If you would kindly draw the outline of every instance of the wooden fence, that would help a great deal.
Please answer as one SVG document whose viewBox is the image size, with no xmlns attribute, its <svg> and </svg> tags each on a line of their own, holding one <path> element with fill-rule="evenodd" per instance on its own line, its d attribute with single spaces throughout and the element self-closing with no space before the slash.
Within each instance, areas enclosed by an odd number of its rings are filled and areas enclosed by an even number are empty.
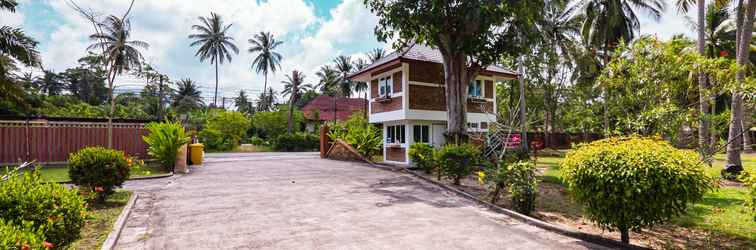
<svg viewBox="0 0 756 250">
<path fill-rule="evenodd" d="M 107 146 L 107 123 L 100 121 L 93 122 L 71 121 L 50 121 L 43 119 L 39 120 L 0 120 L 0 165 L 17 164 L 21 162 L 35 160 L 42 163 L 61 162 L 66 162 L 70 154 L 85 147 L 94 146 Z M 141 138 L 149 132 L 144 128 L 145 122 L 114 122 L 113 131 L 113 148 L 124 151 L 127 155 L 143 158 L 147 157 L 147 146 Z"/>
</svg>

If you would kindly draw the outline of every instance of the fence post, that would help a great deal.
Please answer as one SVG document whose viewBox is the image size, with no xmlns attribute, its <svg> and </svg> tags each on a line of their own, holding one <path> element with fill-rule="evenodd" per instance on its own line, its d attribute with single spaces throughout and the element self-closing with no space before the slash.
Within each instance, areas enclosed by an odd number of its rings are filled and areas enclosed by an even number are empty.
<svg viewBox="0 0 756 250">
<path fill-rule="evenodd" d="M 328 133 L 330 129 L 328 126 L 324 124 L 320 129 L 320 156 L 321 158 L 325 158 L 328 151 L 330 147 L 329 144 L 329 140 Z"/>
</svg>

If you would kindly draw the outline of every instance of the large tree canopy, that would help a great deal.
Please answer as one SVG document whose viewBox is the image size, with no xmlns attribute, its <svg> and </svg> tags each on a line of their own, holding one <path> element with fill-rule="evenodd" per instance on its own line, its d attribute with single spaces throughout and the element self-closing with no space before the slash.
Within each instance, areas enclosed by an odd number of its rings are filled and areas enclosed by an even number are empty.
<svg viewBox="0 0 756 250">
<path fill-rule="evenodd" d="M 380 18 L 375 32 L 379 40 L 384 41 L 396 38 L 395 48 L 409 43 L 416 42 L 439 49 L 443 57 L 448 117 L 448 134 L 452 142 L 459 142 L 465 139 L 467 84 L 486 66 L 500 62 L 505 58 L 511 59 L 528 52 L 531 39 L 537 39 L 536 24 L 545 1 L 503 0 L 399 0 L 395 1 L 365 0 L 365 4 Z"/>
</svg>

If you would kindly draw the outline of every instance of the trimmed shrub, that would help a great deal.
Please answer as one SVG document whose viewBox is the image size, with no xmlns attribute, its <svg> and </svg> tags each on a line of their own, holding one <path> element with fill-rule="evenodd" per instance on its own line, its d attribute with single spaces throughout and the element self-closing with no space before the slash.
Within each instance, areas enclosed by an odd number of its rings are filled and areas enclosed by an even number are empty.
<svg viewBox="0 0 756 250">
<path fill-rule="evenodd" d="M 711 180 L 704 172 L 703 166 L 699 161 L 695 152 L 677 149 L 665 141 L 654 139 L 635 137 L 620 137 L 604 139 L 587 144 L 582 144 L 576 149 L 568 153 L 561 165 L 563 177 L 573 198 L 584 205 L 589 218 L 601 227 L 610 230 L 619 230 L 624 243 L 629 243 L 629 231 L 636 231 L 668 220 L 685 212 L 689 202 L 699 201 L 706 192 L 711 189 Z"/>
<path fill-rule="evenodd" d="M 5 222 L 4 220 L 0 218 L 0 249 L 16 250 L 29 249 L 44 249 L 43 243 L 44 235 L 39 229 L 35 228 L 31 222 L 24 222 L 23 225 L 19 226 Z"/>
<path fill-rule="evenodd" d="M 199 136 L 205 144 L 206 147 L 210 150 L 228 151 L 238 147 L 242 138 L 246 137 L 246 134 L 251 125 L 250 119 L 242 113 L 238 112 L 230 112 L 220 110 L 222 111 L 214 111 L 210 113 L 202 131 L 200 131 Z"/>
<path fill-rule="evenodd" d="M 748 193 L 744 204 L 746 208 L 746 211 L 750 212 L 753 216 L 753 220 L 756 221 L 756 173 L 744 172 L 740 177 L 740 179 L 748 190 Z"/>
<path fill-rule="evenodd" d="M 146 125 L 147 130 L 150 132 L 148 136 L 143 136 L 143 140 L 149 145 L 148 154 L 156 158 L 167 171 L 172 171 L 176 161 L 178 150 L 181 146 L 189 142 L 189 137 L 186 136 L 183 126 L 177 122 L 166 121 L 164 122 L 151 122 Z"/>
<path fill-rule="evenodd" d="M 328 134 L 331 140 L 341 139 L 352 146 L 362 155 L 369 159 L 381 153 L 383 143 L 381 130 L 370 124 L 367 121 L 362 114 L 356 113 L 351 116 L 347 121 L 334 124 Z"/>
<path fill-rule="evenodd" d="M 284 134 L 279 136 L 273 141 L 273 145 L 276 150 L 291 152 L 312 151 L 316 151 L 319 147 L 319 137 L 313 134 L 307 133 L 293 133 L 291 134 Z"/>
<path fill-rule="evenodd" d="M 24 231 L 38 232 L 45 236 L 40 239 L 53 243 L 56 247 L 63 248 L 80 237 L 80 230 L 84 222 L 86 207 L 85 201 L 78 193 L 76 189 L 69 189 L 59 184 L 44 182 L 38 172 L 26 173 L 21 177 L 12 178 L 0 184 L 0 219 L 4 220 L 6 224 L 10 224 Z M 32 237 L 28 234 L 21 233 L 26 237 Z M 35 228 L 27 228 L 31 224 Z M 41 240 L 34 238 L 34 242 Z"/>
<path fill-rule="evenodd" d="M 431 172 L 435 166 L 435 162 L 434 161 L 433 156 L 435 149 L 433 146 L 425 143 L 416 143 L 411 145 L 410 144 L 409 152 L 409 156 L 412 162 L 420 169 L 427 173 Z"/>
<path fill-rule="evenodd" d="M 68 173 L 72 183 L 85 188 L 89 191 L 93 191 L 97 193 L 97 201 L 101 202 L 105 200 L 107 196 L 113 192 L 114 187 L 119 187 L 129 178 L 130 172 L 130 165 L 124 152 L 100 147 L 87 147 L 69 156 Z"/>
<path fill-rule="evenodd" d="M 477 146 L 470 144 L 447 144 L 437 151 L 437 153 L 435 157 L 439 168 L 439 177 L 444 177 L 453 181 L 454 185 L 459 185 L 461 179 L 471 174 L 474 168 L 474 166 L 480 163 L 480 151 Z"/>
</svg>

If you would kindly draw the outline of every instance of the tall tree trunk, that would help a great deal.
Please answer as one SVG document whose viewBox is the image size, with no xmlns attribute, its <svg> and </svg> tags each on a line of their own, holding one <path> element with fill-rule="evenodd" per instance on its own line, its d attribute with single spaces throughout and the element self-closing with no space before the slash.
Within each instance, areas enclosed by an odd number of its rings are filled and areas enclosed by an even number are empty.
<svg viewBox="0 0 756 250">
<path fill-rule="evenodd" d="M 293 130 L 293 98 L 291 98 L 289 106 L 288 123 L 288 133 L 290 133 L 291 134 Z"/>
<path fill-rule="evenodd" d="M 529 152 L 527 133 L 528 127 L 528 120 L 526 107 L 525 92 L 525 79 L 523 62 L 522 57 L 519 63 L 519 75 L 518 79 L 519 85 L 519 109 L 521 136 L 521 146 L 524 152 Z"/>
<path fill-rule="evenodd" d="M 626 228 L 620 228 L 621 238 L 621 242 L 626 244 L 630 244 L 629 241 L 629 230 Z"/>
<path fill-rule="evenodd" d="M 698 77 L 699 97 L 699 116 L 698 139 L 698 147 L 702 159 L 711 153 L 711 145 L 709 133 L 710 124 L 708 115 L 709 109 L 708 86 L 707 87 L 706 75 L 703 73 L 699 73 Z M 697 33 L 698 37 L 697 45 L 697 49 L 700 55 L 705 56 L 705 8 L 706 10 L 705 0 L 697 0 L 697 18 L 698 26 Z"/>
<path fill-rule="evenodd" d="M 467 142 L 466 128 L 467 90 L 470 79 L 466 63 L 467 59 L 466 55 L 458 52 L 454 53 L 448 51 L 444 51 L 443 56 L 444 76 L 446 85 L 445 90 L 447 111 L 447 143 L 461 144 Z"/>
<path fill-rule="evenodd" d="M 369 100 L 368 98 L 369 84 L 368 87 L 365 91 L 364 94 L 365 103 L 364 101 L 364 107 L 363 114 L 364 112 L 364 117 L 367 121 L 369 119 L 368 114 L 368 106 Z"/>
<path fill-rule="evenodd" d="M 602 103 L 603 113 L 603 118 L 604 136 L 609 136 L 610 129 L 609 114 L 609 105 L 608 100 L 609 96 L 608 91 L 608 87 L 602 85 L 602 94 L 604 99 Z M 607 67 L 609 63 L 609 48 L 608 41 L 605 41 L 604 46 L 604 52 L 603 59 L 604 63 L 603 67 Z"/>
<path fill-rule="evenodd" d="M 112 119 L 113 121 L 115 103 L 113 98 L 114 80 L 116 76 L 116 71 L 112 68 L 115 66 L 111 66 L 111 72 L 109 76 L 109 84 L 108 82 L 109 89 L 108 94 L 110 101 L 110 109 L 108 117 L 107 132 L 107 147 L 112 149 L 113 141 L 113 124 Z"/>
<path fill-rule="evenodd" d="M 756 11 L 756 0 L 749 0 L 745 10 L 743 20 L 737 31 L 737 46 L 736 61 L 740 68 L 737 73 L 736 78 L 736 87 L 733 91 L 732 95 L 731 114 L 729 126 L 728 140 L 732 140 L 727 146 L 727 165 L 743 166 L 740 155 L 740 148 L 742 145 L 742 124 L 743 118 L 742 89 L 744 85 L 745 77 L 745 67 L 747 67 L 751 39 L 754 22 L 754 11 Z M 738 11 L 743 11 L 742 4 Z"/>
<path fill-rule="evenodd" d="M 263 89 L 264 97 L 267 90 L 267 73 L 264 73 L 264 87 Z M 271 101 L 269 106 L 269 103 L 267 101 L 269 97 L 266 97 L 265 100 L 266 104 L 265 102 L 264 110 L 262 111 L 269 111 L 271 104 L 272 106 L 272 101 Z"/>
<path fill-rule="evenodd" d="M 744 152 L 749 153 L 753 153 L 754 151 L 752 147 L 752 141 L 750 133 L 751 123 L 751 116 L 748 109 L 744 107 L 743 111 L 744 114 L 742 119 L 743 139 L 743 148 Z"/>
<path fill-rule="evenodd" d="M 215 67 L 215 92 L 214 96 L 213 105 L 216 109 L 217 107 L 218 87 L 219 78 L 218 75 L 218 63 L 216 60 Z"/>
<path fill-rule="evenodd" d="M 163 87 L 163 75 L 159 76 L 159 86 L 158 105 L 158 119 L 162 121 L 164 117 L 163 110 L 164 112 L 163 103 L 164 94 Z"/>
</svg>

